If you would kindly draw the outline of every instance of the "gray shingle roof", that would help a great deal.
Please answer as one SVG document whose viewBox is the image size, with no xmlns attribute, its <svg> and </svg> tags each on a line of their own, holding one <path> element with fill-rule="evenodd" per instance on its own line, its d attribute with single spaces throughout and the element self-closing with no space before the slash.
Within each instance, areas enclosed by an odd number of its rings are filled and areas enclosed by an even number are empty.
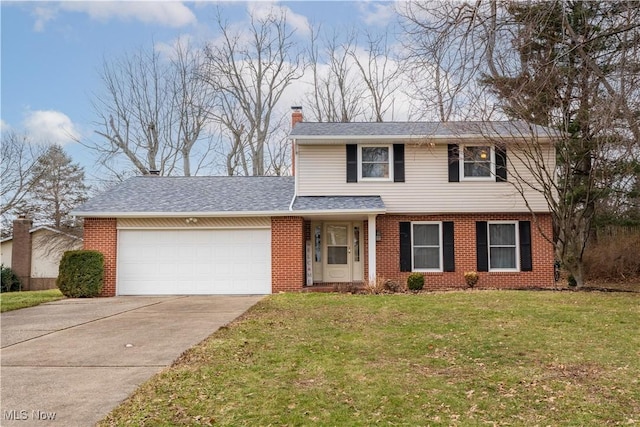
<svg viewBox="0 0 640 427">
<path fill-rule="evenodd" d="M 385 206 L 380 196 L 298 196 L 295 200 L 293 206 L 294 211 L 317 211 L 340 210 L 366 210 L 385 211 Z"/>
<path fill-rule="evenodd" d="M 441 138 L 471 135 L 494 137 L 510 137 L 529 136 L 533 131 L 536 135 L 550 137 L 557 133 L 552 129 L 519 121 L 507 121 L 481 122 L 465 121 L 463 122 L 381 122 L 322 123 L 312 122 L 298 122 L 291 132 L 289 137 L 301 138 L 326 137 L 387 137 L 391 138 L 426 137 Z"/>
<path fill-rule="evenodd" d="M 84 204 L 76 208 L 72 214 L 81 216 L 104 215 L 108 213 L 118 214 L 155 213 L 188 213 L 265 212 L 288 211 L 294 192 L 294 177 L 171 177 L 143 176 L 129 179 L 109 190 L 91 199 Z"/>
</svg>

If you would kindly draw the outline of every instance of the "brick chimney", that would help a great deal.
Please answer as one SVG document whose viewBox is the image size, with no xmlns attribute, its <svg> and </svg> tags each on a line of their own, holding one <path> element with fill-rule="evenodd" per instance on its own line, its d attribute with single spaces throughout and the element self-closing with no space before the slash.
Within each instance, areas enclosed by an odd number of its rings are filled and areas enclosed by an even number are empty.
<svg viewBox="0 0 640 427">
<path fill-rule="evenodd" d="M 291 106 L 292 111 L 291 124 L 292 130 L 296 124 L 303 121 L 302 106 Z M 296 147 L 295 146 L 295 140 L 292 139 L 292 146 L 291 151 L 292 149 L 291 157 L 292 155 L 292 161 L 291 165 L 292 175 L 295 176 L 295 156 L 296 158 L 295 151 Z"/>
<path fill-rule="evenodd" d="M 31 267 L 32 257 L 32 237 L 30 231 L 33 225 L 33 221 L 24 215 L 20 215 L 13 223 L 12 254 L 12 258 L 11 267 L 14 272 L 20 279 L 22 286 L 22 290 L 30 290 Z"/>
<path fill-rule="evenodd" d="M 294 128 L 296 124 L 303 121 L 302 107 L 300 106 L 293 106 L 291 107 L 292 111 L 292 129 Z"/>
</svg>

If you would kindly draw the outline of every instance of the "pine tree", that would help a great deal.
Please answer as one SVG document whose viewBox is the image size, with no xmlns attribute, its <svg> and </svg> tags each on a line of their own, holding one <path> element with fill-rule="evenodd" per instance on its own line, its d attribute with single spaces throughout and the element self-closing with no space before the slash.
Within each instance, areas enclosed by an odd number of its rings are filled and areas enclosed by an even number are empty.
<svg viewBox="0 0 640 427">
<path fill-rule="evenodd" d="M 72 227 L 72 218 L 68 215 L 72 209 L 87 199 L 88 186 L 84 183 L 85 176 L 84 169 L 70 158 L 59 145 L 52 145 L 43 155 L 39 157 L 32 174 L 33 182 L 25 208 L 32 217 L 35 223 L 50 225 L 56 228 Z"/>
</svg>

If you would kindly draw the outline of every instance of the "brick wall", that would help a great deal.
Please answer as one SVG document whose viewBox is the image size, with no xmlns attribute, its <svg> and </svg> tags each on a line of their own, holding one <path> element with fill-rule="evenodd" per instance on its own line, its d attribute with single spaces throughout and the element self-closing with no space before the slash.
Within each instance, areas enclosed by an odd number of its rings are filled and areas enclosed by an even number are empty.
<svg viewBox="0 0 640 427">
<path fill-rule="evenodd" d="M 84 249 L 89 250 L 96 250 L 102 253 L 104 257 L 105 267 L 105 274 L 103 288 L 100 296 L 108 297 L 116 295 L 116 271 L 117 249 L 117 220 L 114 218 L 86 218 L 84 221 Z"/>
<path fill-rule="evenodd" d="M 21 216 L 13 222 L 13 236 L 11 268 L 18 277 L 20 279 L 22 290 L 34 290 L 31 286 L 32 243 L 32 236 L 30 232 L 33 223 L 31 219 Z"/>
<path fill-rule="evenodd" d="M 455 272 L 447 272 L 425 273 L 425 289 L 433 290 L 459 288 L 467 288 L 463 272 L 476 271 L 476 221 L 531 221 L 531 232 L 533 269 L 529 272 L 479 272 L 480 278 L 476 288 L 522 288 L 541 287 L 548 288 L 554 286 L 553 271 L 554 254 L 553 247 L 540 233 L 536 221 L 549 237 L 552 232 L 551 215 L 538 215 L 535 220 L 528 214 L 466 214 L 452 215 L 382 215 L 377 217 L 376 228 L 382 232 L 382 240 L 377 243 L 377 277 L 395 280 L 405 284 L 410 272 L 400 272 L 399 257 L 399 221 L 454 221 L 455 267 Z"/>
<path fill-rule="evenodd" d="M 303 217 L 273 217 L 271 221 L 272 231 L 271 247 L 272 251 L 272 292 L 297 291 L 301 290 L 305 282 L 305 229 Z"/>
</svg>

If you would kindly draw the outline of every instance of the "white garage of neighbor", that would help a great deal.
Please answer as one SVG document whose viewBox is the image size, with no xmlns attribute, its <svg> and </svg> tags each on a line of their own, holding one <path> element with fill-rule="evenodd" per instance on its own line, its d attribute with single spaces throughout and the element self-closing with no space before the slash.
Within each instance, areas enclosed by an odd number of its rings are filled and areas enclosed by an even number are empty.
<svg viewBox="0 0 640 427">
<path fill-rule="evenodd" d="M 117 267 L 117 294 L 122 295 L 265 294 L 271 293 L 271 228 L 247 228 L 213 229 L 195 228 L 191 229 L 119 229 L 118 234 Z"/>
</svg>

